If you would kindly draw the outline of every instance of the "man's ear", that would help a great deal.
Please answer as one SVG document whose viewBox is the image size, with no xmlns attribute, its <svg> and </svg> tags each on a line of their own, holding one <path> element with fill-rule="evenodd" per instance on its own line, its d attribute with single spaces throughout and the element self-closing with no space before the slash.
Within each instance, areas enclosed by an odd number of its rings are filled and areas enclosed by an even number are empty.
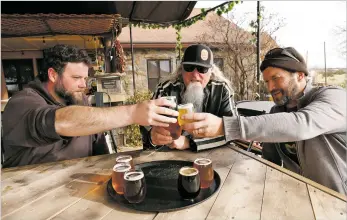
<svg viewBox="0 0 347 220">
<path fill-rule="evenodd" d="M 297 77 L 298 75 L 298 81 L 305 80 L 305 73 L 303 72 L 296 72 L 298 73 Z"/>
<path fill-rule="evenodd" d="M 53 68 L 49 68 L 48 71 L 48 77 L 49 81 L 53 82 L 54 84 L 58 78 L 58 74 Z"/>
</svg>

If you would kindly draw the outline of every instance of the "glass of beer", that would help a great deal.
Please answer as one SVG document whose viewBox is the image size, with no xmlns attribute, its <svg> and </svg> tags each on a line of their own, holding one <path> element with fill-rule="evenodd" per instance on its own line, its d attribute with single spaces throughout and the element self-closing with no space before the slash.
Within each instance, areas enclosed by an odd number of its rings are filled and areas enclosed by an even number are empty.
<svg viewBox="0 0 347 220">
<path fill-rule="evenodd" d="M 125 172 L 124 177 L 124 196 L 126 200 L 130 203 L 138 203 L 142 202 L 145 198 L 146 194 L 146 184 L 144 174 L 142 170 L 138 168 L 139 169 L 136 169 Z"/>
<path fill-rule="evenodd" d="M 194 167 L 199 170 L 200 177 L 201 183 L 201 188 L 204 189 L 209 188 L 211 185 L 213 181 L 214 177 L 214 171 L 212 166 L 212 162 L 210 159 L 204 158 L 197 158 L 194 162 L 193 168 Z"/>
<path fill-rule="evenodd" d="M 179 170 L 178 185 L 178 191 L 181 197 L 185 200 L 191 200 L 197 197 L 200 192 L 200 177 L 199 172 L 196 168 L 192 167 L 183 167 Z"/>
<path fill-rule="evenodd" d="M 178 123 L 178 121 L 175 123 L 170 123 L 168 128 L 165 128 L 169 131 L 172 138 L 174 140 L 178 139 L 181 135 L 182 131 L 182 129 Z M 175 96 L 165 96 L 162 98 L 164 98 L 173 102 L 176 103 L 176 108 L 172 108 L 170 109 L 177 110 L 177 100 Z M 175 116 L 170 116 L 173 117 L 175 118 Z"/>
<path fill-rule="evenodd" d="M 134 168 L 134 164 L 133 159 L 131 155 L 121 155 L 116 158 L 116 163 L 128 163 L 130 164 L 132 169 Z"/>
<path fill-rule="evenodd" d="M 177 107 L 179 114 L 178 118 L 178 122 L 180 126 L 185 125 L 183 124 L 194 122 L 193 120 L 183 120 L 182 121 L 181 116 L 188 113 L 193 113 L 194 111 L 194 107 L 192 103 L 189 103 L 185 104 L 178 105 L 178 107 Z"/>
<path fill-rule="evenodd" d="M 113 167 L 112 178 L 112 184 L 113 188 L 116 192 L 117 193 L 122 195 L 124 192 L 123 188 L 124 184 L 124 175 L 127 171 L 131 170 L 131 165 L 128 163 L 118 163 Z"/>
</svg>

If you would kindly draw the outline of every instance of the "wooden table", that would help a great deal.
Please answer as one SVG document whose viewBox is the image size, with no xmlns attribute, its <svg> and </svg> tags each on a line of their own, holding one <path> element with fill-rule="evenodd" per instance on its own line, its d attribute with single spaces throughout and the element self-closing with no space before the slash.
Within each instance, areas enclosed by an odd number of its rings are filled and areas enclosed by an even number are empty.
<svg viewBox="0 0 347 220">
<path fill-rule="evenodd" d="M 222 185 L 219 191 L 205 202 L 190 208 L 178 211 L 158 213 L 141 212 L 121 207 L 108 196 L 106 190 L 106 184 L 110 177 L 115 160 L 115 155 L 104 155 L 59 162 L 15 168 L 3 169 L 1 176 L 2 190 L 1 213 L 2 219 L 28 220 L 51 219 L 93 219 L 112 220 L 116 219 L 143 220 L 152 219 L 159 220 L 170 219 L 191 220 L 208 219 L 214 220 L 225 219 L 306 219 L 346 219 L 346 200 L 345 196 L 273 164 L 233 146 L 231 145 L 211 150 L 195 153 L 188 151 L 169 151 L 165 152 L 155 151 L 134 152 L 135 163 L 139 163 L 158 160 L 193 160 L 197 157 L 206 156 L 213 160 L 215 170 L 221 175 Z"/>
</svg>

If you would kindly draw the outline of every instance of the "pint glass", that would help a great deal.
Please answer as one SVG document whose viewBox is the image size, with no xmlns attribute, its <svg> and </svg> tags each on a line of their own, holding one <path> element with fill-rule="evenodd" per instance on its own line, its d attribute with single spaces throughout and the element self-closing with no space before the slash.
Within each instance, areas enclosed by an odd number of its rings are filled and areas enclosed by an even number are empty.
<svg viewBox="0 0 347 220">
<path fill-rule="evenodd" d="M 134 168 L 134 164 L 133 159 L 131 155 L 121 155 L 116 158 L 116 163 L 129 163 L 131 166 L 131 168 Z"/>
<path fill-rule="evenodd" d="M 214 173 L 211 160 L 206 158 L 197 158 L 194 162 L 193 168 L 194 167 L 199 170 L 200 177 L 201 183 L 201 187 L 202 189 L 209 188 L 214 178 Z"/>
<path fill-rule="evenodd" d="M 142 170 L 140 169 L 136 169 L 125 172 L 124 177 L 124 196 L 126 200 L 130 203 L 138 203 L 142 202 L 145 198 L 146 194 L 146 184 L 144 174 Z"/>
<path fill-rule="evenodd" d="M 169 131 L 172 138 L 174 140 L 178 139 L 181 135 L 182 131 L 182 129 L 178 123 L 178 121 L 175 123 L 170 123 L 168 128 L 165 128 Z M 175 96 L 166 96 L 162 97 L 173 102 L 177 104 L 177 100 Z M 176 108 L 172 108 L 173 110 L 177 110 L 177 105 Z M 177 117 L 172 116 L 175 118 Z"/>
<path fill-rule="evenodd" d="M 131 165 L 128 163 L 118 163 L 113 167 L 112 178 L 112 185 L 114 190 L 119 194 L 123 194 L 124 178 L 124 173 L 130 170 L 131 170 Z"/>
<path fill-rule="evenodd" d="M 181 197 L 186 200 L 190 200 L 196 198 L 200 192 L 200 177 L 199 172 L 196 168 L 192 167 L 182 167 L 179 171 L 178 184 L 177 182 L 178 187 L 178 191 Z"/>
<path fill-rule="evenodd" d="M 178 118 L 178 122 L 180 126 L 184 125 L 184 124 L 193 122 L 193 120 L 183 120 L 182 121 L 181 116 L 185 114 L 194 112 L 194 107 L 192 103 L 188 103 L 186 104 L 182 104 L 177 106 L 179 114 Z"/>
</svg>

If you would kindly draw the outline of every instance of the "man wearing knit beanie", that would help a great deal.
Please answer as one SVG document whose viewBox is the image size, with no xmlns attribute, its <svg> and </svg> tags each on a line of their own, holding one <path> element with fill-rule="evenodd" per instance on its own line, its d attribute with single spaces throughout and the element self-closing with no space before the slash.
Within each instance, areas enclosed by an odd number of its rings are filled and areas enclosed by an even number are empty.
<svg viewBox="0 0 347 220">
<path fill-rule="evenodd" d="M 291 47 L 285 48 L 276 48 L 271 50 L 266 54 L 264 59 L 260 67 L 260 69 L 263 73 L 264 80 L 267 85 L 268 89 L 272 96 L 274 101 L 278 105 L 287 105 L 288 108 L 295 107 L 297 99 L 301 96 L 303 91 L 306 86 L 308 73 L 307 67 L 304 59 L 295 49 Z"/>
<path fill-rule="evenodd" d="M 308 79 L 309 72 L 302 56 L 292 47 L 276 48 L 267 52 L 260 68 L 263 74 L 263 78 L 276 105 L 271 109 L 270 114 L 250 117 L 237 116 L 220 118 L 206 113 L 198 113 L 186 114 L 181 117 L 186 120 L 194 118 L 195 122 L 183 125 L 183 129 L 197 137 L 209 137 L 225 135 L 227 141 L 242 139 L 263 142 L 263 158 L 275 163 L 343 194 L 347 194 L 347 171 L 346 158 L 347 154 L 346 139 L 346 91 L 339 87 L 328 86 L 322 87 L 312 87 Z"/>
</svg>

